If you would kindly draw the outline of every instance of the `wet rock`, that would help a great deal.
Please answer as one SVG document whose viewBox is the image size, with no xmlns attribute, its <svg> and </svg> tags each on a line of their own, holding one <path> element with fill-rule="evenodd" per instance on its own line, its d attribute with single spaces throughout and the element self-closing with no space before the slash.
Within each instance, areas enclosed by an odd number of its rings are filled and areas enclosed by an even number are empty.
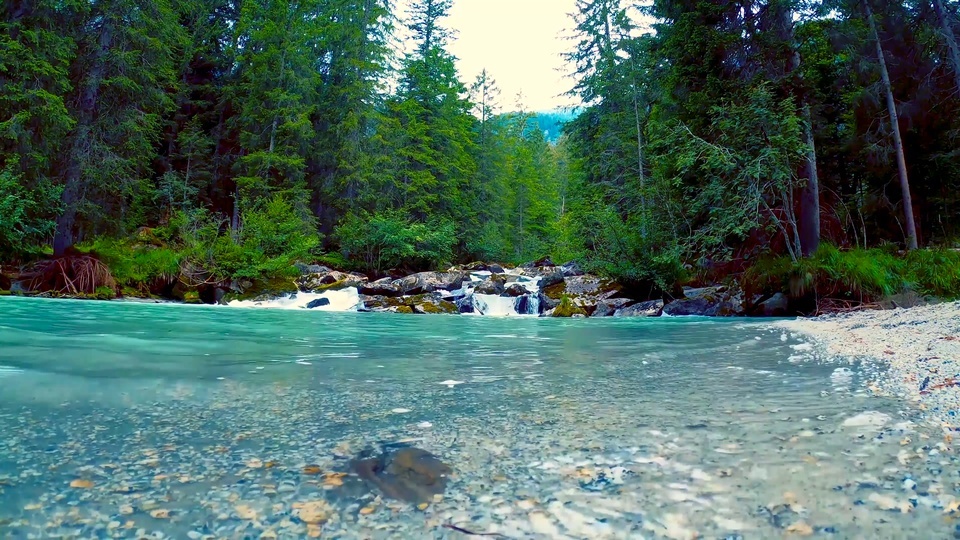
<svg viewBox="0 0 960 540">
<path fill-rule="evenodd" d="M 619 310 L 636 302 L 634 300 L 623 298 L 611 298 L 613 299 L 602 300 L 597 303 L 596 308 L 590 317 L 606 317 L 613 316 L 617 310 Z"/>
<path fill-rule="evenodd" d="M 800 515 L 788 504 L 777 504 L 759 508 L 757 512 L 758 517 L 764 518 L 774 527 L 780 529 L 787 529 L 800 521 Z"/>
<path fill-rule="evenodd" d="M 463 281 L 468 277 L 463 272 L 455 271 L 450 272 L 423 272 L 411 275 L 394 281 L 393 285 L 397 287 L 400 293 L 404 295 L 413 295 L 433 292 L 439 290 L 455 290 L 461 288 Z"/>
<path fill-rule="evenodd" d="M 561 300 L 559 305 L 550 312 L 550 316 L 560 318 L 583 317 L 587 317 L 587 312 L 581 307 L 577 305 L 567 297 L 566 297 Z"/>
<path fill-rule="evenodd" d="M 613 317 L 657 317 L 661 316 L 664 310 L 664 302 L 661 300 L 652 300 L 650 301 L 642 302 L 627 306 L 619 309 L 614 313 Z"/>
<path fill-rule="evenodd" d="M 558 299 L 554 299 L 541 292 L 538 296 L 539 300 L 540 307 L 542 312 L 551 310 L 559 306 L 560 302 Z"/>
<path fill-rule="evenodd" d="M 506 287 L 503 294 L 507 296 L 518 297 L 528 294 L 527 290 L 522 284 L 518 283 L 513 283 Z"/>
<path fill-rule="evenodd" d="M 494 274 L 475 287 L 474 292 L 478 294 L 500 295 L 505 292 L 505 288 L 506 278 L 501 274 Z"/>
<path fill-rule="evenodd" d="M 524 268 L 531 268 L 552 267 L 556 266 L 556 265 L 549 256 L 547 256 L 532 262 L 521 265 Z"/>
<path fill-rule="evenodd" d="M 461 272 L 490 272 L 494 274 L 500 274 L 504 273 L 504 269 L 501 265 L 494 263 L 487 263 L 478 261 L 464 265 L 456 266 L 452 267 L 449 271 L 452 272 L 456 271 Z"/>
<path fill-rule="evenodd" d="M 405 304 L 411 307 L 414 313 L 423 314 L 460 314 L 458 306 L 452 302 L 445 300 L 438 294 L 433 294 L 425 294 L 403 299 Z"/>
<path fill-rule="evenodd" d="M 591 314 L 596 308 L 598 302 L 615 297 L 621 292 L 622 287 L 614 281 L 590 275 L 584 275 L 564 278 L 563 282 L 544 288 L 543 293 L 552 299 L 559 300 L 565 297 L 569 297 L 575 305 L 582 309 L 587 315 Z"/>
<path fill-rule="evenodd" d="M 302 292 L 322 292 L 330 290 L 339 290 L 352 287 L 358 288 L 367 283 L 368 277 L 356 274 L 350 274 L 337 271 L 332 271 L 327 273 L 313 274 L 302 276 L 296 280 L 297 288 Z"/>
<path fill-rule="evenodd" d="M 352 468 L 360 477 L 379 490 L 385 497 L 419 504 L 432 502 L 435 495 L 441 495 L 445 490 L 451 470 L 449 466 L 443 463 L 435 456 L 424 450 L 416 448 L 402 448 L 391 452 L 387 452 L 378 457 L 352 461 Z"/>
<path fill-rule="evenodd" d="M 576 277 L 585 275 L 585 272 L 581 268 L 579 264 L 575 261 L 572 261 L 561 265 L 560 269 L 564 277 Z"/>
<path fill-rule="evenodd" d="M 706 287 L 694 289 L 689 288 L 684 290 L 685 298 L 675 300 L 665 305 L 663 309 L 663 314 L 674 316 L 731 316 L 743 314 L 739 300 L 725 287 Z"/>
<path fill-rule="evenodd" d="M 565 274 L 559 270 L 555 270 L 541 276 L 540 285 L 541 290 L 545 290 L 550 287 L 564 283 Z"/>
<path fill-rule="evenodd" d="M 364 285 L 359 288 L 359 293 L 363 295 L 373 296 L 396 297 L 403 295 L 400 288 L 394 284 L 394 280 L 388 278 L 384 278 Z"/>
<path fill-rule="evenodd" d="M 765 317 L 770 317 L 787 316 L 789 307 L 789 298 L 784 294 L 778 292 L 771 297 L 757 304 L 751 312 L 751 315 Z"/>
<path fill-rule="evenodd" d="M 360 310 L 368 312 L 375 311 L 381 311 L 391 306 L 389 305 L 387 297 L 376 295 L 365 295 L 361 294 L 359 298 L 360 300 Z"/>
<path fill-rule="evenodd" d="M 309 302 L 306 306 L 307 309 L 313 309 L 330 305 L 331 301 L 327 298 L 320 298 Z"/>
<path fill-rule="evenodd" d="M 475 312 L 472 296 L 459 298 L 454 302 L 457 307 L 460 314 L 471 314 Z"/>
</svg>

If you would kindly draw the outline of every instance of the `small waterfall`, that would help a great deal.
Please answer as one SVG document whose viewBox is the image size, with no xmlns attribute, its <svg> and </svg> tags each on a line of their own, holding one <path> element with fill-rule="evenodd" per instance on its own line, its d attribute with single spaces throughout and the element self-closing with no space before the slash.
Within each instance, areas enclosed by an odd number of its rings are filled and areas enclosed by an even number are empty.
<svg viewBox="0 0 960 540">
<path fill-rule="evenodd" d="M 477 313 L 481 315 L 499 317 L 514 316 L 518 314 L 515 308 L 516 298 L 512 297 L 503 297 L 494 295 L 478 294 L 473 294 L 473 304 Z"/>
<path fill-rule="evenodd" d="M 515 299 L 515 311 L 521 315 L 528 315 L 539 316 L 541 312 L 540 309 L 540 298 L 538 293 L 520 296 Z"/>
<path fill-rule="evenodd" d="M 360 302 L 358 289 L 353 287 L 335 291 L 326 291 L 322 293 L 297 293 L 266 301 L 257 301 L 251 300 L 230 302 L 228 305 L 232 307 L 238 307 L 272 309 L 310 309 L 318 311 L 344 312 L 349 311 L 357 311 Z M 307 308 L 311 303 L 324 304 L 314 308 Z M 329 301 L 329 303 L 323 302 L 323 300 Z"/>
</svg>

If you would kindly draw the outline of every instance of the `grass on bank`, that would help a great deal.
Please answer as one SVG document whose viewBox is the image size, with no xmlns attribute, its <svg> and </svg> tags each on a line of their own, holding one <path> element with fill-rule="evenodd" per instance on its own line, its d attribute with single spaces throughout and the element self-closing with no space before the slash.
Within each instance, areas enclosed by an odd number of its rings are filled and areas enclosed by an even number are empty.
<svg viewBox="0 0 960 540">
<path fill-rule="evenodd" d="M 748 294 L 785 292 L 796 298 L 808 296 L 854 300 L 860 302 L 869 302 L 910 290 L 923 295 L 948 300 L 960 299 L 960 251 L 945 249 L 928 249 L 912 251 L 902 255 L 891 249 L 881 248 L 841 250 L 825 243 L 812 257 L 795 262 L 786 256 L 762 258 L 745 272 L 743 283 Z"/>
</svg>

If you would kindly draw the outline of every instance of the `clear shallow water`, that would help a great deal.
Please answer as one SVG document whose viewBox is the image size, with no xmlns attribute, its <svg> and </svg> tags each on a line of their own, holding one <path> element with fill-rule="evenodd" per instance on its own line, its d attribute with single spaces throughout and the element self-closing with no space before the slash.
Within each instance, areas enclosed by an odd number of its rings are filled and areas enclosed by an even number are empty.
<svg viewBox="0 0 960 540">
<path fill-rule="evenodd" d="M 444 524 L 516 538 L 782 538 L 786 534 L 849 538 L 951 538 L 955 532 L 957 459 L 942 433 L 911 425 L 903 403 L 867 395 L 866 382 L 880 375 L 874 369 L 816 359 L 806 343 L 742 320 L 560 320 L 306 312 L 0 298 L 0 537 L 167 538 L 299 538 L 311 533 L 333 538 L 463 538 Z M 380 499 L 354 476 L 304 474 L 314 464 L 323 473 L 349 472 L 349 457 L 401 441 L 432 451 L 456 471 L 444 497 L 425 508 Z M 309 527 L 298 518 L 298 505 L 307 502 L 322 504 L 329 518 L 323 526 Z"/>
</svg>

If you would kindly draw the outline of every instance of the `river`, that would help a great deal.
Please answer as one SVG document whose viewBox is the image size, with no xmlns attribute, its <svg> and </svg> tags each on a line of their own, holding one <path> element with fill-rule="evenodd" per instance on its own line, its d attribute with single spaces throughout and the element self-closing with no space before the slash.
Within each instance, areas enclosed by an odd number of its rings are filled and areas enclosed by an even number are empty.
<svg viewBox="0 0 960 540">
<path fill-rule="evenodd" d="M 0 538 L 466 538 L 459 529 L 516 538 L 781 538 L 788 535 L 840 538 L 953 538 L 958 461 L 939 433 L 916 426 L 905 402 L 870 395 L 870 382 L 884 375 L 874 364 L 822 357 L 810 343 L 753 321 L 679 318 L 573 320 L 347 313 L 0 298 Z M 406 445 L 428 450 L 454 471 L 445 492 L 423 505 L 387 499 L 351 473 L 351 459 Z M 304 504 L 322 504 L 324 519 L 304 519 Z"/>
</svg>

